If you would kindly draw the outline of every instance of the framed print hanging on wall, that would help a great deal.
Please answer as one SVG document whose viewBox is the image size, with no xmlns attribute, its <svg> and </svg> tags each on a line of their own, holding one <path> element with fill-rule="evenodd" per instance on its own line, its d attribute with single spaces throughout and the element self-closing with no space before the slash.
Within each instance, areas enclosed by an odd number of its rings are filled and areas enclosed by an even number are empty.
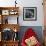
<svg viewBox="0 0 46 46">
<path fill-rule="evenodd" d="M 28 21 L 36 21 L 37 19 L 37 8 L 35 7 L 24 7 L 23 10 L 23 20 Z"/>
</svg>

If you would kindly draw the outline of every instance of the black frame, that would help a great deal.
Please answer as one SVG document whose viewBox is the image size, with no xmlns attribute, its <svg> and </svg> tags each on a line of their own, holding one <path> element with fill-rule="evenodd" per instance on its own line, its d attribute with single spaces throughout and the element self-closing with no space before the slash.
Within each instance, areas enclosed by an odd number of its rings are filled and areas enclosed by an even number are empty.
<svg viewBox="0 0 46 46">
<path fill-rule="evenodd" d="M 23 20 L 26 21 L 36 21 L 37 19 L 37 7 L 23 7 Z M 26 18 L 24 17 L 29 16 Z M 30 15 L 33 14 L 32 16 Z M 31 17 L 30 18 L 30 16 L 31 16 Z"/>
</svg>

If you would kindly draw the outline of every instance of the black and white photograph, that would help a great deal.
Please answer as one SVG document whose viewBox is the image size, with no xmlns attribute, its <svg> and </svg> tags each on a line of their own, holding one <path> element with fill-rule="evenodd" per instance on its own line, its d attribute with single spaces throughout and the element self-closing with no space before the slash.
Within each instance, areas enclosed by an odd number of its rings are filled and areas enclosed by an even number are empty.
<svg viewBox="0 0 46 46">
<path fill-rule="evenodd" d="M 37 20 L 37 8 L 35 7 L 24 7 L 23 10 L 23 19 L 26 21 L 30 20 L 28 21 L 33 21 Z"/>
</svg>

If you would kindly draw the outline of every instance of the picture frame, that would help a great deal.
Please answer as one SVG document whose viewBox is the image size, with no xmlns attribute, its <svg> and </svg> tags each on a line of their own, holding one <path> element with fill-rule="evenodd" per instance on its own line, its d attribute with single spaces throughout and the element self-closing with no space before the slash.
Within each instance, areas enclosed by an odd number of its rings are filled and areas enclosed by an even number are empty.
<svg viewBox="0 0 46 46">
<path fill-rule="evenodd" d="M 23 20 L 26 21 L 36 21 L 37 19 L 37 7 L 23 7 Z"/>
<path fill-rule="evenodd" d="M 9 15 L 9 10 L 2 10 L 2 15 Z"/>
<path fill-rule="evenodd" d="M 16 15 L 18 12 L 15 10 L 10 10 L 9 13 L 11 15 Z"/>
</svg>

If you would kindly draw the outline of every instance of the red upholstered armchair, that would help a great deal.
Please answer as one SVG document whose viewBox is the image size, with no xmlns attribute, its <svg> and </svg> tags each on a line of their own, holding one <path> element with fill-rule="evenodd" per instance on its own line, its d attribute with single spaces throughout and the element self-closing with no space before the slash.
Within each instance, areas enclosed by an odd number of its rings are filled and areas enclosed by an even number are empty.
<svg viewBox="0 0 46 46">
<path fill-rule="evenodd" d="M 25 33 L 24 37 L 22 39 L 21 46 L 41 46 L 40 42 L 38 41 L 36 33 L 34 32 L 32 28 L 31 28 L 27 29 L 27 31 Z"/>
</svg>

